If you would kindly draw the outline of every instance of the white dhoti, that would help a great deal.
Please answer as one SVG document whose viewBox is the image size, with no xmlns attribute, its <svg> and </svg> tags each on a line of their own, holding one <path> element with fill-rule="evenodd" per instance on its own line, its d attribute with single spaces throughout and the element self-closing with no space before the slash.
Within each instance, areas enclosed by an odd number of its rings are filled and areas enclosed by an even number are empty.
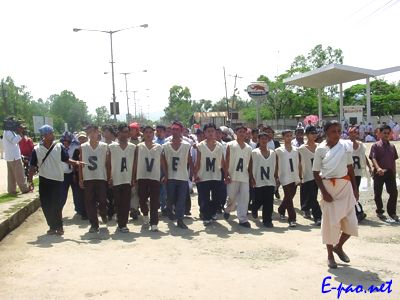
<svg viewBox="0 0 400 300">
<path fill-rule="evenodd" d="M 328 179 L 324 179 L 323 183 L 328 193 L 332 196 L 333 200 L 332 202 L 321 201 L 322 219 L 322 223 L 321 227 L 323 244 L 336 245 L 339 241 L 342 232 L 352 236 L 358 236 L 358 223 L 355 211 L 356 200 L 354 196 L 352 186 L 350 181 L 345 179 L 334 179 L 334 183 Z"/>
</svg>

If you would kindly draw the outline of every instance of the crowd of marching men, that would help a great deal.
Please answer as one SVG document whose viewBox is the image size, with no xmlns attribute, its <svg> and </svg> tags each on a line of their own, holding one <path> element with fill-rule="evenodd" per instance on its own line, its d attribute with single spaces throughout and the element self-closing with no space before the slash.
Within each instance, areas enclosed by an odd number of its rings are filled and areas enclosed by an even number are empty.
<svg viewBox="0 0 400 300">
<path fill-rule="evenodd" d="M 99 231 L 99 215 L 104 225 L 115 217 L 120 232 L 130 232 L 127 225 L 130 216 L 134 221 L 140 218 L 151 231 L 158 231 L 159 212 L 182 229 L 188 229 L 183 217 L 192 215 L 191 194 L 195 183 L 197 190 L 200 217 L 205 227 L 218 220 L 218 214 L 228 220 L 232 212 L 236 211 L 239 226 L 250 228 L 249 213 L 256 219 L 261 208 L 261 216 L 264 227 L 273 227 L 272 217 L 274 197 L 280 199 L 279 186 L 283 188 L 283 196 L 278 211 L 281 220 L 287 220 L 289 227 L 296 227 L 296 213 L 293 202 L 296 191 L 300 188 L 300 205 L 304 217 L 312 220 L 316 226 L 320 226 L 323 212 L 318 201 L 318 190 L 321 186 L 315 174 L 320 172 L 315 161 L 322 166 L 327 152 L 318 158 L 318 148 L 327 148 L 326 141 L 322 141 L 319 129 L 311 124 L 293 130 L 282 130 L 282 146 L 274 137 L 274 130 L 268 126 L 260 126 L 255 130 L 240 125 L 233 130 L 222 125 L 219 129 L 213 124 L 208 124 L 191 135 L 181 122 L 176 121 L 169 126 L 141 127 L 136 123 L 99 127 L 92 125 L 87 126 L 84 131 L 74 134 L 65 132 L 59 141 L 55 141 L 53 128 L 47 125 L 40 128 L 42 140 L 34 149 L 31 155 L 29 181 L 37 170 L 39 174 L 39 192 L 42 209 L 49 227 L 48 234 L 63 235 L 62 211 L 67 199 L 69 187 L 72 191 L 75 211 L 85 220 L 89 220 L 91 234 Z M 349 127 L 347 133 L 350 141 L 343 141 L 351 150 L 356 200 L 361 179 L 366 168 L 373 176 L 377 217 L 399 222 L 396 212 L 397 194 L 395 161 L 397 157 L 396 149 L 387 139 L 386 132 L 392 130 L 388 125 L 380 128 L 382 136 L 372 148 L 368 159 L 365 145 L 358 140 L 359 127 Z M 384 216 L 382 200 L 382 189 L 384 182 L 390 196 L 387 207 L 388 217 Z M 360 222 L 366 217 L 358 200 L 354 208 L 354 213 Z M 335 169 L 339 163 L 333 160 L 328 167 Z"/>
</svg>

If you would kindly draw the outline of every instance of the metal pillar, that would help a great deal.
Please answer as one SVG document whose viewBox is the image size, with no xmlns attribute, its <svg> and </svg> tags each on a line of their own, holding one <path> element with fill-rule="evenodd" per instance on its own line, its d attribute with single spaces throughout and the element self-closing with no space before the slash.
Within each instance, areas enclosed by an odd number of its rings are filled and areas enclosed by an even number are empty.
<svg viewBox="0 0 400 300">
<path fill-rule="evenodd" d="M 112 80 L 112 89 L 113 95 L 112 93 L 113 106 L 114 110 L 113 108 L 114 121 L 116 121 L 117 120 L 116 115 L 116 100 L 115 87 L 114 70 L 113 50 L 113 45 L 112 34 L 115 33 L 111 31 L 109 32 L 110 36 L 111 54 L 111 62 Z"/>
<path fill-rule="evenodd" d="M 318 89 L 318 110 L 319 124 L 321 124 L 322 120 L 322 100 L 321 89 Z"/>
<path fill-rule="evenodd" d="M 367 124 L 371 122 L 371 98 L 370 83 L 370 79 L 368 76 L 366 79 L 366 101 L 367 119 Z"/>
<path fill-rule="evenodd" d="M 341 125 L 344 120 L 343 109 L 343 85 L 344 84 L 340 83 L 339 88 L 339 98 L 340 96 L 339 101 L 340 101 L 339 106 L 339 121 Z"/>
</svg>

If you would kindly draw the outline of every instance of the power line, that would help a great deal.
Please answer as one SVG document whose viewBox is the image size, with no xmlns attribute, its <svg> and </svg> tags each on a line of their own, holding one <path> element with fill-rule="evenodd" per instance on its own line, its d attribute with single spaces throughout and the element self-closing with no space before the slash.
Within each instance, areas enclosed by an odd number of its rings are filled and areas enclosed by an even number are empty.
<svg viewBox="0 0 400 300">
<path fill-rule="evenodd" d="M 360 12 L 373 3 L 379 0 L 373 0 L 367 3 L 367 4 L 363 6 L 359 9 L 355 11 L 346 18 L 350 18 L 354 16 Z"/>
</svg>

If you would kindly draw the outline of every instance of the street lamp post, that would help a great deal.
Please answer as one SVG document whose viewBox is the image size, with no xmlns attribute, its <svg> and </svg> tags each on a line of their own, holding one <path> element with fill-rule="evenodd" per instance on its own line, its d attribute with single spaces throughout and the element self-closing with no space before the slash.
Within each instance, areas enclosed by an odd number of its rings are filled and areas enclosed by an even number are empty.
<svg viewBox="0 0 400 300">
<path fill-rule="evenodd" d="M 129 105 L 128 87 L 127 79 L 127 75 L 134 73 L 135 72 L 124 72 L 119 74 L 124 75 L 125 79 L 125 89 L 127 105 L 127 112 L 128 116 L 130 116 Z M 135 109 L 135 119 L 136 117 L 136 108 Z M 147 70 L 143 70 L 142 72 L 147 72 Z M 135 106 L 136 107 L 136 102 L 134 98 Z M 128 122 L 131 120 L 127 120 Z"/>
<path fill-rule="evenodd" d="M 73 32 L 86 31 L 92 31 L 105 33 L 109 34 L 110 38 L 111 58 L 111 62 L 110 60 L 111 65 L 112 81 L 112 92 L 113 108 L 114 121 L 116 121 L 116 101 L 115 86 L 114 69 L 113 48 L 113 40 L 112 38 L 113 34 L 122 31 L 133 28 L 141 27 L 142 28 L 147 28 L 149 24 L 141 24 L 143 25 L 129 27 L 117 30 L 104 31 L 104 30 L 85 29 L 79 28 L 73 28 Z"/>
</svg>

